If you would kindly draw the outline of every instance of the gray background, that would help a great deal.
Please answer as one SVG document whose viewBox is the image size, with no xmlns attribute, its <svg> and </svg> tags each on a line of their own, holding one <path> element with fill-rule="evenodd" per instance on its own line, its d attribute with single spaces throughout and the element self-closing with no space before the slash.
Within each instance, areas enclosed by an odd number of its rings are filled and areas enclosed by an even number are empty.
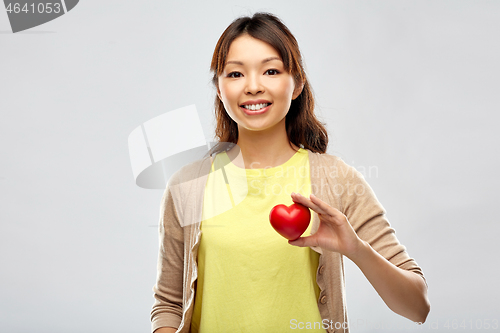
<svg viewBox="0 0 500 333">
<path fill-rule="evenodd" d="M 282 1 L 165 1 L 149 2 L 85 0 L 63 17 L 21 33 L 11 34 L 6 12 L 0 9 L 0 268 L 0 332 L 148 332 L 158 245 L 157 227 L 162 190 L 146 190 L 135 186 L 128 154 L 127 139 L 130 132 L 142 123 L 165 112 L 194 103 L 199 110 L 207 140 L 213 138 L 212 105 L 215 94 L 210 84 L 209 66 L 213 49 L 222 31 L 237 16 L 263 10 L 279 15 L 298 39 L 318 105 L 318 116 L 327 123 L 330 136 L 329 153 L 339 155 L 348 163 L 360 169 L 372 166 L 378 171 L 367 176 L 401 242 L 422 267 L 427 278 L 432 309 L 427 321 L 418 331 L 453 331 L 452 324 L 473 326 L 500 319 L 499 307 L 498 228 L 498 123 L 500 76 L 500 1 L 313 1 L 309 3 Z M 354 332 L 377 332 L 414 330 L 414 324 L 389 310 L 356 266 L 347 260 L 347 301 Z M 404 329 L 380 327 L 408 324 Z"/>
</svg>

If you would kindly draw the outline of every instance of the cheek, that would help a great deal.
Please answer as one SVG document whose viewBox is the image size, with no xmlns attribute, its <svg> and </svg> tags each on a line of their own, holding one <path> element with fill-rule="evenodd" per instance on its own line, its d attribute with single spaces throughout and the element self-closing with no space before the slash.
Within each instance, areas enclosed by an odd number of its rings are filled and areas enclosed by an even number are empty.
<svg viewBox="0 0 500 333">
<path fill-rule="evenodd" d="M 219 84 L 219 97 L 221 100 L 223 104 L 227 114 L 231 117 L 230 118 L 236 121 L 235 116 L 236 118 L 237 112 L 237 111 L 233 109 L 236 108 L 237 98 L 236 100 L 237 94 L 232 86 L 230 85 Z"/>
<path fill-rule="evenodd" d="M 235 90 L 232 86 L 227 84 L 221 83 L 219 86 L 220 96 L 219 96 L 224 104 L 226 105 L 226 104 L 234 102 L 235 94 L 236 96 Z"/>
<path fill-rule="evenodd" d="M 294 84 L 293 80 L 287 80 L 289 79 L 281 81 L 279 85 L 279 86 L 276 87 L 277 91 L 279 91 L 279 95 L 283 96 L 283 99 L 287 101 L 292 99 L 294 88 Z"/>
</svg>

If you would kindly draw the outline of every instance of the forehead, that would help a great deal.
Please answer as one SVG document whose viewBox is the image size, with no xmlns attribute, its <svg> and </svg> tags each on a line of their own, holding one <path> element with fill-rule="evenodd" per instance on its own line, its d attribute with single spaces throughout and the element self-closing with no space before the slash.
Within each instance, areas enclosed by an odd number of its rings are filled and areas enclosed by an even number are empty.
<svg viewBox="0 0 500 333">
<path fill-rule="evenodd" d="M 229 61 L 235 61 L 251 63 L 256 62 L 260 62 L 264 59 L 272 57 L 277 57 L 281 60 L 280 53 L 271 45 L 261 40 L 257 39 L 246 34 L 236 38 L 231 44 L 229 48 L 228 54 L 226 59 L 226 63 Z"/>
</svg>

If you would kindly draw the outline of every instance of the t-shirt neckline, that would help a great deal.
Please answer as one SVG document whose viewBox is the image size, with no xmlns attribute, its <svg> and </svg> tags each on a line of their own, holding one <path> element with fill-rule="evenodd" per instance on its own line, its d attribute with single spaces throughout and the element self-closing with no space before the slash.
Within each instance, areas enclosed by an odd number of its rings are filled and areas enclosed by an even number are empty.
<svg viewBox="0 0 500 333">
<path fill-rule="evenodd" d="M 303 148 L 298 148 L 300 149 L 291 156 L 287 161 L 280 165 L 274 167 L 264 168 L 250 168 L 248 169 L 244 168 L 240 168 L 230 161 L 228 156 L 226 152 L 223 152 L 220 157 L 225 161 L 225 168 L 230 172 L 234 172 L 240 174 L 245 170 L 247 177 L 270 177 L 275 175 L 276 173 L 284 170 L 288 167 L 297 164 L 304 156 L 308 152 Z"/>
</svg>

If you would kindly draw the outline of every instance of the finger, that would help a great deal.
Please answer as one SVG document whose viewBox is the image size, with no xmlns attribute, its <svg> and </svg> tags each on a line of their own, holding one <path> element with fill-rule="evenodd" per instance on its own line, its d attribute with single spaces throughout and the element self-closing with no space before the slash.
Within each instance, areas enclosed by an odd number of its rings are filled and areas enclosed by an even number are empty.
<svg viewBox="0 0 500 333">
<path fill-rule="evenodd" d="M 319 207 L 309 199 L 305 197 L 299 193 L 293 193 L 292 199 L 293 201 L 301 204 L 311 209 L 317 213 L 320 214 L 329 215 L 324 210 Z"/>
<path fill-rule="evenodd" d="M 326 213 L 325 214 L 329 215 L 333 217 L 340 217 L 339 213 L 340 214 L 343 215 L 341 212 L 334 208 L 315 196 L 316 195 L 312 194 L 310 196 L 312 204 L 313 203 Z"/>
<path fill-rule="evenodd" d="M 300 198 L 297 194 L 298 193 L 292 192 L 291 195 L 292 200 L 295 202 L 300 202 L 301 199 Z"/>
<path fill-rule="evenodd" d="M 311 241 L 309 238 L 311 237 L 309 236 L 305 237 L 299 237 L 298 239 L 294 240 L 290 240 L 287 242 L 291 245 L 297 246 L 300 247 L 305 247 L 310 246 Z"/>
<path fill-rule="evenodd" d="M 314 205 L 311 201 L 299 193 L 294 193 L 292 192 L 291 196 L 293 201 L 296 203 L 299 203 L 307 207 L 312 208 L 309 206 Z"/>
</svg>

